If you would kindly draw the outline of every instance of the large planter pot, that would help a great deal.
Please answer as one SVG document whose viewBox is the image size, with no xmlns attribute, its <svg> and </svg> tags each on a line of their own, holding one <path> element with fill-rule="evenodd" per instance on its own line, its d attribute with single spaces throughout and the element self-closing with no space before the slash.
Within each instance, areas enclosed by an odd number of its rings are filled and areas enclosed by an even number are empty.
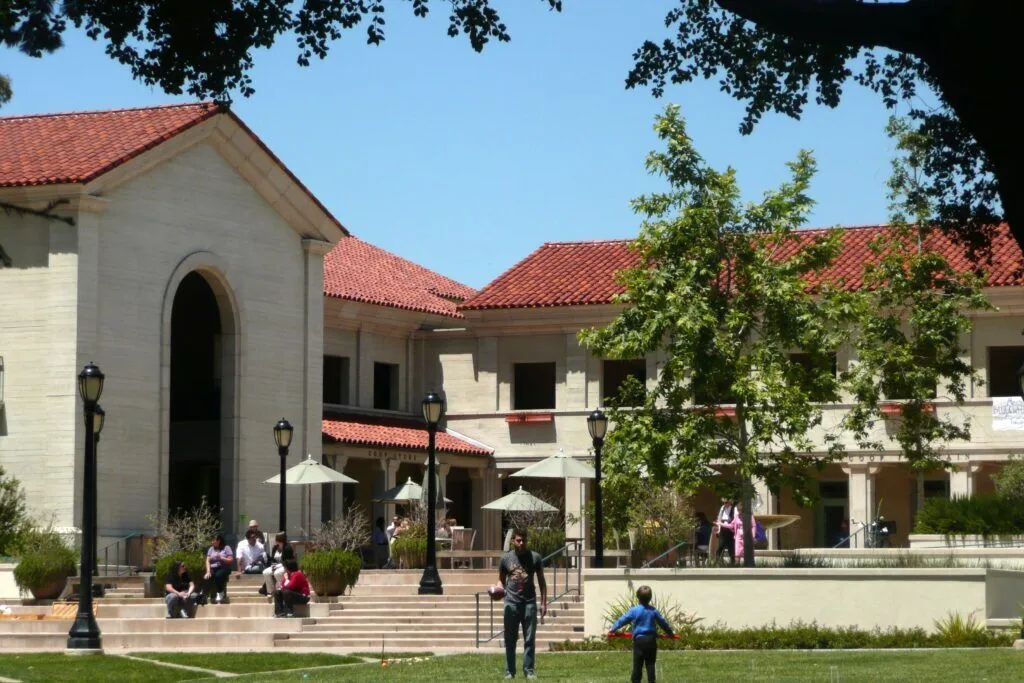
<svg viewBox="0 0 1024 683">
<path fill-rule="evenodd" d="M 345 584 L 341 576 L 332 576 L 327 579 L 314 582 L 313 587 L 318 596 L 325 597 L 332 597 L 342 595 L 345 589 Z"/>
<path fill-rule="evenodd" d="M 30 591 L 35 599 L 40 600 L 52 600 L 58 598 L 63 592 L 67 583 L 67 576 L 63 575 L 49 577 L 37 586 L 30 587 Z"/>
</svg>

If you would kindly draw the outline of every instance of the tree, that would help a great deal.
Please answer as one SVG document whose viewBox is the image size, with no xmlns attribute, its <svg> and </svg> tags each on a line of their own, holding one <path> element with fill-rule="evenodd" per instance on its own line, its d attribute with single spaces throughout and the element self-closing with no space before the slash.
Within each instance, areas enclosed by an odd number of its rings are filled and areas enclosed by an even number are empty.
<svg viewBox="0 0 1024 683">
<path fill-rule="evenodd" d="M 815 103 L 835 107 L 850 80 L 873 89 L 891 109 L 903 102 L 922 133 L 934 141 L 921 161 L 941 224 L 970 246 L 975 257 L 986 246 L 1000 206 L 1017 241 L 1024 246 L 1024 160 L 1013 149 L 1021 149 L 1024 132 L 1013 109 L 1003 103 L 1009 96 L 1005 75 L 1021 63 L 1015 48 L 1024 16 L 1024 3 L 975 0 L 905 0 L 899 3 L 858 0 L 679 0 L 679 6 L 668 13 L 665 24 L 676 33 L 659 44 L 648 40 L 634 55 L 635 63 L 627 79 L 627 87 L 648 86 L 659 96 L 667 83 L 682 83 L 698 78 L 720 77 L 721 89 L 748 104 L 740 129 L 748 134 L 765 112 L 774 111 L 798 118 L 813 96 Z M 934 108 L 921 100 L 930 88 L 942 100 Z"/>
<path fill-rule="evenodd" d="M 0 465 L 0 556 L 10 554 L 17 545 L 19 540 L 32 526 L 32 522 L 27 512 L 26 506 L 25 493 L 18 479 L 7 475 L 4 468 Z"/>
<path fill-rule="evenodd" d="M 837 401 L 839 386 L 829 356 L 845 339 L 849 295 L 824 284 L 809 286 L 840 252 L 838 231 L 797 232 L 813 203 L 806 193 L 815 169 L 811 156 L 803 151 L 790 166 L 792 179 L 757 204 L 742 206 L 733 170 L 718 172 L 707 167 L 692 145 L 676 106 L 670 106 L 656 119 L 655 130 L 667 149 L 648 155 L 647 170 L 668 180 L 669 191 L 637 197 L 632 206 L 645 219 L 635 245 L 641 265 L 618 275 L 626 290 L 619 300 L 626 307 L 607 327 L 581 331 L 580 340 L 593 354 L 613 358 L 637 358 L 656 353 L 665 355 L 657 382 L 638 409 L 611 409 L 610 455 L 632 459 L 627 463 L 608 463 L 611 471 L 646 470 L 654 486 L 670 482 L 691 489 L 708 480 L 711 465 L 731 465 L 744 505 L 743 521 L 746 538 L 753 538 L 750 519 L 753 477 L 762 478 L 771 488 L 791 484 L 798 496 L 808 496 L 809 472 L 836 457 L 841 449 L 837 435 L 827 436 L 828 448 L 818 451 L 809 434 L 822 423 L 823 404 Z M 753 543 L 746 544 L 745 565 L 753 566 Z M 804 364 L 791 355 L 799 349 L 810 361 Z M 734 404 L 728 415 L 719 406 Z"/>
<path fill-rule="evenodd" d="M 83 29 L 90 38 L 106 42 L 106 54 L 129 67 L 134 78 L 173 94 L 186 93 L 229 103 L 232 90 L 248 96 L 255 91 L 249 72 L 253 65 L 253 49 L 270 47 L 284 34 L 296 40 L 298 65 L 307 66 L 312 58 L 326 58 L 332 42 L 340 39 L 345 31 L 365 25 L 367 43 L 377 45 L 384 41 L 386 33 L 385 11 L 389 3 L 383 0 L 206 0 L 196 3 L 168 0 L 0 0 L 0 43 L 37 58 L 63 47 L 62 35 L 70 24 Z M 449 0 L 448 36 L 466 35 L 475 51 L 481 51 L 490 40 L 509 41 L 509 32 L 489 0 Z M 426 18 L 431 8 L 430 0 L 407 0 L 415 17 Z M 9 80 L 0 74 L 0 105 L 10 98 Z M 556 11 L 561 11 L 561 0 L 540 0 Z"/>
<path fill-rule="evenodd" d="M 981 292 L 982 278 L 973 272 L 957 272 L 947 260 L 938 244 L 945 241 L 928 219 L 932 213 L 928 193 L 922 187 L 921 168 L 931 141 L 896 118 L 888 126 L 900 154 L 895 158 L 889 184 L 893 213 L 889 228 L 870 245 L 877 258 L 864 266 L 863 292 L 858 298 L 857 330 L 853 344 L 858 362 L 843 375 L 856 402 L 844 421 L 861 447 L 883 450 L 885 443 L 871 434 L 872 426 L 884 419 L 879 403 L 885 398 L 900 399 L 898 416 L 891 420 L 891 440 L 896 442 L 922 487 L 924 471 L 951 466 L 942 456 L 946 443 L 970 440 L 970 422 L 937 412 L 933 401 L 939 393 L 952 399 L 953 405 L 962 405 L 967 397 L 967 381 L 981 382 L 960 343 L 972 327 L 968 312 L 993 309 Z M 918 495 L 918 510 L 923 504 L 923 495 Z"/>
</svg>

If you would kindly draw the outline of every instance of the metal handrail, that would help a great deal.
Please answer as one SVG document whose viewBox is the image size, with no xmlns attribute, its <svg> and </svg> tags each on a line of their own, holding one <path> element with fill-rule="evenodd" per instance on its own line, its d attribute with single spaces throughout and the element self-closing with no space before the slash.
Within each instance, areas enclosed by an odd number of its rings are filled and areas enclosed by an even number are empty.
<svg viewBox="0 0 1024 683">
<path fill-rule="evenodd" d="M 542 558 L 542 566 L 552 564 L 552 589 L 545 604 L 550 604 L 570 593 L 581 594 L 582 570 L 582 545 L 575 540 L 567 543 L 557 550 Z M 487 590 L 474 593 L 476 605 L 476 624 L 475 631 L 476 647 L 480 647 L 481 643 L 487 643 L 504 634 L 503 622 L 500 630 L 495 631 L 494 620 L 494 601 Z M 564 569 L 564 590 L 558 594 L 558 566 L 552 560 L 562 555 L 569 559 L 569 543 L 572 543 L 576 550 L 576 585 L 573 589 L 569 584 L 570 567 L 567 560 Z M 480 632 L 481 621 L 480 606 L 480 595 L 487 595 L 489 604 L 489 626 L 488 637 L 482 638 Z"/>
<path fill-rule="evenodd" d="M 668 555 L 672 552 L 690 543 L 688 540 L 684 540 L 676 545 L 663 552 L 663 553 L 642 564 L 640 568 L 642 569 L 647 568 L 659 560 Z"/>
<path fill-rule="evenodd" d="M 115 572 L 112 576 L 122 576 L 122 568 L 127 576 L 133 575 L 137 569 L 132 560 L 131 546 L 128 541 L 137 534 L 133 534 L 119 539 L 113 543 L 109 544 L 102 549 L 103 563 L 105 570 L 104 576 L 111 576 L 110 571 L 110 552 L 112 548 L 115 561 Z M 124 551 L 124 565 L 119 561 L 122 556 L 122 544 Z"/>
</svg>

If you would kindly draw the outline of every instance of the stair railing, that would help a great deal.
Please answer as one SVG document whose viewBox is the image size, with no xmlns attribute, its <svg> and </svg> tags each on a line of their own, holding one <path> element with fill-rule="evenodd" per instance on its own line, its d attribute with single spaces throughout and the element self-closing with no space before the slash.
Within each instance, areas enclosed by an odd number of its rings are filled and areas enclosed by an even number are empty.
<svg viewBox="0 0 1024 683">
<path fill-rule="evenodd" d="M 132 560 L 132 548 L 128 540 L 138 534 L 133 534 L 119 539 L 113 543 L 109 544 L 102 549 L 103 564 L 105 569 L 103 576 L 107 577 L 112 575 L 117 576 L 125 575 L 129 576 L 133 576 L 137 569 L 136 565 Z M 114 573 L 110 574 L 110 560 L 112 556 L 115 563 Z"/>
<path fill-rule="evenodd" d="M 659 560 L 667 556 L 674 551 L 690 544 L 688 540 L 684 540 L 655 557 L 642 564 L 640 568 L 642 569 L 650 567 Z"/>
</svg>

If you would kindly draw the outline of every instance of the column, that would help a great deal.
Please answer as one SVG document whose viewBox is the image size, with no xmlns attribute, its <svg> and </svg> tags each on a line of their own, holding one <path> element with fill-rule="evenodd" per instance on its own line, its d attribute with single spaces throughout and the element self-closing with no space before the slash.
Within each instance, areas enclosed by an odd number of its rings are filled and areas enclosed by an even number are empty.
<svg viewBox="0 0 1024 683">
<path fill-rule="evenodd" d="M 333 246 L 330 242 L 307 237 L 301 240 L 304 257 L 304 271 L 303 318 L 304 322 L 302 367 L 303 371 L 302 389 L 303 393 L 301 412 L 302 425 L 296 432 L 292 452 L 302 459 L 310 456 L 317 462 L 321 462 L 322 448 L 322 426 L 323 400 L 322 381 L 324 324 L 323 291 L 323 259 Z M 306 507 L 300 514 L 300 519 L 306 517 L 306 529 L 312 529 L 312 519 L 321 517 L 321 495 L 309 500 L 302 499 L 312 496 L 311 487 L 305 486 L 298 502 Z"/>
<path fill-rule="evenodd" d="M 329 497 L 331 507 L 330 513 L 332 521 L 344 508 L 344 484 L 329 484 L 331 493 Z M 349 459 L 348 455 L 336 455 L 333 459 L 332 468 L 341 473 L 343 473 Z"/>
<path fill-rule="evenodd" d="M 755 510 L 755 517 L 758 512 L 762 514 L 773 514 L 777 513 L 778 502 L 777 497 L 773 494 L 764 480 L 755 477 L 754 482 L 754 489 L 755 503 L 759 498 L 762 504 L 760 510 Z M 778 544 L 778 530 L 767 531 L 768 545 L 768 549 L 773 550 L 777 548 Z"/>
<path fill-rule="evenodd" d="M 437 471 L 439 483 L 439 495 L 443 498 L 446 496 L 447 486 L 446 478 L 450 471 L 451 465 L 447 463 L 436 462 Z M 435 518 L 440 524 L 445 514 L 444 510 L 447 508 L 442 507 L 442 511 L 440 515 L 435 513 Z M 435 458 L 439 458 L 439 454 L 435 454 Z"/>
<path fill-rule="evenodd" d="M 866 534 L 874 515 L 875 505 L 875 477 L 882 467 L 878 464 L 864 463 L 852 463 L 843 466 L 843 471 L 849 476 L 849 486 L 848 490 L 851 540 L 850 547 L 865 547 Z M 862 523 L 864 531 L 859 531 Z"/>
<path fill-rule="evenodd" d="M 586 381 L 587 357 L 586 351 L 580 346 L 575 333 L 567 333 L 565 337 L 565 384 L 556 383 L 556 405 L 562 410 L 583 410 L 591 408 L 587 403 L 587 385 Z"/>
<path fill-rule="evenodd" d="M 400 462 L 391 458 L 378 460 L 381 472 L 379 477 L 375 477 L 374 498 L 378 498 L 386 491 L 396 485 L 396 477 Z M 376 519 L 379 516 L 384 516 L 388 524 L 394 515 L 394 504 L 373 503 L 372 519 Z"/>
<path fill-rule="evenodd" d="M 955 470 L 950 471 L 950 497 L 968 498 L 974 495 L 975 475 L 981 470 L 981 465 L 974 463 L 965 463 L 957 466 Z"/>
<path fill-rule="evenodd" d="M 500 532 L 501 528 L 501 513 L 497 511 L 483 510 L 481 506 L 497 499 L 500 495 L 500 484 L 497 468 L 491 464 L 485 467 L 470 470 L 470 477 L 472 485 L 473 512 L 472 523 L 473 527 L 476 531 L 476 538 L 474 549 L 492 550 L 501 548 Z"/>
</svg>

